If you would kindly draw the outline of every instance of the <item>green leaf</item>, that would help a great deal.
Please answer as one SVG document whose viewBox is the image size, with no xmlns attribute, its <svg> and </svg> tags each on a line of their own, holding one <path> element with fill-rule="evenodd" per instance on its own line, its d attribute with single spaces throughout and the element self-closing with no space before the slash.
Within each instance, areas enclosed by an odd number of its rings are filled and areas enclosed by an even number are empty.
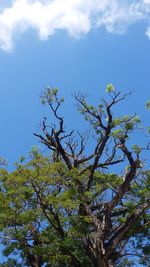
<svg viewBox="0 0 150 267">
<path fill-rule="evenodd" d="M 135 116 L 132 120 L 133 123 L 140 123 L 141 121 L 140 117 L 139 116 Z"/>
<path fill-rule="evenodd" d="M 113 92 L 115 90 L 114 86 L 110 83 L 111 84 L 108 84 L 106 88 L 106 92 L 109 93 Z"/>
<path fill-rule="evenodd" d="M 23 162 L 25 159 L 25 157 L 23 156 L 20 157 L 20 162 Z"/>
<path fill-rule="evenodd" d="M 137 144 L 133 144 L 132 146 L 132 150 L 137 154 L 139 154 L 141 152 L 142 148 L 141 147 L 136 145 Z"/>
<path fill-rule="evenodd" d="M 125 129 L 128 130 L 133 130 L 134 127 L 134 123 L 132 122 L 127 122 L 125 125 Z"/>
<path fill-rule="evenodd" d="M 121 122 L 121 119 L 119 118 L 115 118 L 113 122 L 114 126 L 118 126 Z"/>
<path fill-rule="evenodd" d="M 120 138 L 125 135 L 124 134 L 124 133 L 122 129 L 118 129 L 114 130 L 111 134 L 111 136 L 112 136 L 116 138 Z"/>
</svg>

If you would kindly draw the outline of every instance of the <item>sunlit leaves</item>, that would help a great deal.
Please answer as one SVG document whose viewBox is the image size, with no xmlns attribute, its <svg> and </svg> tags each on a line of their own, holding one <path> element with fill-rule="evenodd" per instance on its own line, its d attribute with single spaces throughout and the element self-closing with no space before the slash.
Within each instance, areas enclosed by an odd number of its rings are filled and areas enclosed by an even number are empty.
<svg viewBox="0 0 150 267">
<path fill-rule="evenodd" d="M 112 130 L 111 136 L 113 136 L 115 138 L 120 138 L 124 136 L 124 131 L 121 129 L 117 129 L 113 131 Z"/>
<path fill-rule="evenodd" d="M 121 118 L 115 118 L 113 122 L 114 127 L 120 125 L 121 121 Z"/>
<path fill-rule="evenodd" d="M 141 152 L 142 148 L 141 147 L 134 144 L 133 146 L 132 144 L 132 148 L 135 153 L 138 154 Z"/>
<path fill-rule="evenodd" d="M 110 83 L 111 84 L 108 84 L 106 88 L 106 92 L 109 93 L 113 92 L 115 90 L 114 86 Z"/>
<path fill-rule="evenodd" d="M 48 104 L 52 105 L 52 103 L 60 104 L 64 102 L 64 97 L 59 97 L 58 95 L 59 89 L 57 88 L 46 87 L 46 88 L 42 94 L 41 97 L 41 102 L 43 105 Z"/>
</svg>

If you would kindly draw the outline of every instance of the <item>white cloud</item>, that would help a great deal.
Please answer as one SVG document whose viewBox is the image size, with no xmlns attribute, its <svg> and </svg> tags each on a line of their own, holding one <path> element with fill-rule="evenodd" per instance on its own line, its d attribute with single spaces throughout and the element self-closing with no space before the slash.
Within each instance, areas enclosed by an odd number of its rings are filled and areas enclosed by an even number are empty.
<svg viewBox="0 0 150 267">
<path fill-rule="evenodd" d="M 41 40 L 46 40 L 58 30 L 66 30 L 68 34 L 74 37 L 79 37 L 86 34 L 94 27 L 98 27 L 105 26 L 107 31 L 117 33 L 124 33 L 129 25 L 141 20 L 146 20 L 149 24 L 150 8 L 150 0 L 78 0 L 12 0 L 10 5 L 10 0 L 9 1 L 9 7 L 0 6 L 0 46 L 3 50 L 10 51 L 13 49 L 15 39 L 19 35 L 31 28 L 36 30 Z M 150 39 L 150 26 L 146 33 Z"/>
</svg>

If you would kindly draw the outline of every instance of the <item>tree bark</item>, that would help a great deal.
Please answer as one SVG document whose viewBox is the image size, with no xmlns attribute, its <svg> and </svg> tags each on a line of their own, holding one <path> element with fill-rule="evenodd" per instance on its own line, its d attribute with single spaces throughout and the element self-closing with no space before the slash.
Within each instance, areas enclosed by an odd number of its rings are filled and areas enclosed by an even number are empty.
<svg viewBox="0 0 150 267">
<path fill-rule="evenodd" d="M 27 261 L 27 265 L 30 267 L 41 267 L 42 265 L 42 257 L 40 256 L 33 255 L 29 255 Z"/>
<path fill-rule="evenodd" d="M 104 258 L 104 257 L 99 256 L 98 255 L 97 260 L 95 267 L 114 267 L 114 265 L 111 261 Z"/>
</svg>

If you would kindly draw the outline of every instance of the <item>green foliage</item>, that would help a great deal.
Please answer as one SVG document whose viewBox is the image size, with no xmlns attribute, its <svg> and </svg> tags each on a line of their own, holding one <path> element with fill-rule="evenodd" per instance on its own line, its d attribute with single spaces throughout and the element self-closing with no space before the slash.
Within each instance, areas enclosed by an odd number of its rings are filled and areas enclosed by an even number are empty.
<svg viewBox="0 0 150 267">
<path fill-rule="evenodd" d="M 65 165 L 61 162 L 52 162 L 51 157 L 45 157 L 38 151 L 33 150 L 30 154 L 31 160 L 27 163 L 22 162 L 17 164 L 16 170 L 10 173 L 5 170 L 1 170 L 0 176 L 1 180 L 0 207 L 1 212 L 0 215 L 1 219 L 0 226 L 4 236 L 1 240 L 4 246 L 3 255 L 9 259 L 5 266 L 20 266 L 18 262 L 12 258 L 16 255 L 18 258 L 22 256 L 22 260 L 26 260 L 30 254 L 37 256 L 42 254 L 42 263 L 51 264 L 47 266 L 71 266 L 73 256 L 80 262 L 80 266 L 93 266 L 88 257 L 84 248 L 83 243 L 85 236 L 89 234 L 92 229 L 94 229 L 93 220 L 89 215 L 78 215 L 80 203 L 94 203 L 96 197 L 100 196 L 105 190 L 119 187 L 123 179 L 114 173 L 105 174 L 99 172 L 95 172 L 94 183 L 91 190 L 80 193 L 77 187 L 79 181 L 85 183 L 88 172 L 82 175 L 78 169 L 67 170 Z M 124 202 L 124 207 L 128 208 L 128 215 L 135 211 L 133 200 L 128 201 Z M 127 215 L 124 217 L 117 217 L 117 223 L 126 224 Z M 61 224 L 65 238 L 62 238 L 61 228 L 58 230 L 59 225 L 55 216 L 59 216 L 59 220 Z M 117 266 L 130 266 L 130 262 L 127 259 Z M 149 253 L 149 247 L 145 245 L 142 252 Z M 144 187 L 142 192 L 138 191 L 138 195 L 143 197 L 144 191 Z M 137 189 L 133 186 L 134 191 Z M 126 263 L 127 265 L 122 265 Z"/>
<path fill-rule="evenodd" d="M 124 131 L 121 129 L 117 129 L 115 130 L 110 134 L 115 138 L 120 138 L 124 136 Z"/>
<path fill-rule="evenodd" d="M 132 148 L 135 153 L 138 154 L 141 152 L 142 148 L 141 147 L 134 144 L 133 146 L 132 144 Z"/>
<path fill-rule="evenodd" d="M 114 86 L 110 83 L 111 84 L 108 84 L 106 88 L 106 92 L 109 93 L 113 92 L 115 90 Z"/>
<path fill-rule="evenodd" d="M 23 266 L 54 267 L 93 267 L 98 266 L 98 256 L 101 255 L 101 266 L 107 263 L 108 267 L 112 265 L 118 267 L 133 266 L 141 262 L 144 266 L 148 266 L 150 249 L 149 242 L 149 195 L 150 171 L 143 169 L 143 162 L 141 156 L 143 150 L 141 146 L 134 144 L 131 149 L 128 145 L 130 138 L 130 134 L 134 132 L 141 121 L 138 116 L 126 115 L 122 117 L 115 117 L 111 108 L 125 98 L 115 91 L 113 85 L 109 84 L 106 90 L 110 95 L 111 102 L 102 101 L 97 107 L 88 104 L 84 96 L 80 95 L 75 97 L 78 103 L 78 108 L 84 119 L 90 123 L 92 133 L 88 143 L 86 137 L 78 132 L 76 140 L 73 134 L 73 130 L 70 134 L 65 132 L 63 117 L 59 117 L 58 110 L 64 99 L 58 96 L 58 89 L 48 87 L 41 96 L 42 103 L 49 106 L 58 123 L 58 128 L 46 124 L 46 120 L 43 121 L 43 136 L 36 134 L 51 152 L 48 156 L 41 153 L 37 147 L 33 147 L 29 154 L 29 160 L 22 156 L 15 165 L 15 171 L 8 172 L 5 166 L 0 170 L 0 219 L 1 243 L 3 247 L 3 254 L 6 258 L 5 263 L 0 266 L 17 267 Z"/>
<path fill-rule="evenodd" d="M 73 239 L 77 231 L 79 232 L 77 212 L 80 200 L 78 198 L 79 194 L 76 187 L 76 177 L 78 180 L 78 170 L 74 169 L 69 172 L 62 162 L 52 163 L 50 158 L 44 157 L 36 150 L 31 151 L 32 158 L 30 162 L 24 165 L 18 164 L 16 170 L 9 174 L 6 170 L 1 170 L 1 188 L 0 201 L 1 219 L 0 226 L 5 232 L 2 242 L 5 247 L 2 254 L 8 257 L 17 253 L 19 256 L 21 251 L 23 259 L 31 252 L 36 255 L 41 254 L 43 255 L 43 263 L 49 261 L 55 264 L 60 262 L 63 264 L 71 261 L 69 255 L 65 254 L 65 250 L 76 255 L 84 265 L 87 261 L 86 257 L 83 259 L 84 251 L 80 244 L 80 239 Z M 61 237 L 61 230 L 57 235 L 57 229 L 58 225 L 56 224 L 53 212 L 58 216 L 64 230 L 64 234 L 69 236 L 63 241 Z M 85 226 L 89 223 L 90 218 L 82 216 L 82 221 Z M 37 246 L 32 245 L 29 249 L 29 245 L 33 243 L 36 236 Z M 47 210 L 47 207 L 53 207 L 53 210 Z M 51 255 L 50 259 L 47 259 L 47 253 Z M 84 177 L 80 177 L 80 181 L 86 178 Z M 67 212 L 71 212 L 70 216 L 67 215 Z M 24 244 L 22 248 L 21 243 Z"/>
<path fill-rule="evenodd" d="M 43 93 L 42 93 L 41 98 L 41 102 L 44 106 L 47 102 L 50 106 L 54 101 L 55 104 L 58 100 L 58 92 L 59 92 L 58 88 L 53 88 L 47 87 Z M 64 102 L 64 98 L 62 96 L 59 100 L 59 103 L 63 103 Z"/>
</svg>

